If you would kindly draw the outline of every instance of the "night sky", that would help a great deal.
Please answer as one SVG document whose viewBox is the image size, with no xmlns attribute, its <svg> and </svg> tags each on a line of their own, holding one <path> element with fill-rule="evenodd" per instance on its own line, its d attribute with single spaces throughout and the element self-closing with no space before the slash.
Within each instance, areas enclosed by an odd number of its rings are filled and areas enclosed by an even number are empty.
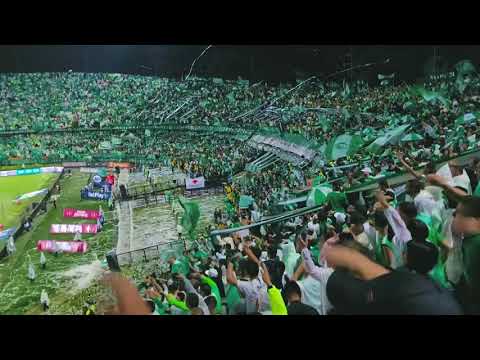
<svg viewBox="0 0 480 360">
<path fill-rule="evenodd" d="M 376 46 L 345 45 L 297 46 L 266 46 L 215 45 L 197 62 L 192 75 L 208 77 L 221 77 L 227 79 L 235 79 L 239 77 L 252 80 L 283 81 L 294 81 L 297 77 L 313 75 L 331 74 L 337 71 L 346 54 L 351 50 L 353 65 L 358 65 L 373 62 L 383 63 L 389 57 L 390 63 L 365 70 L 354 76 L 374 82 L 378 73 L 389 74 L 395 71 L 401 80 L 408 82 L 421 78 L 424 73 L 424 65 L 435 53 L 442 58 L 442 64 L 451 68 L 458 60 L 469 59 L 477 66 L 480 62 L 480 46 Z M 188 73 L 191 64 L 207 45 L 44 45 L 24 46 L 0 45 L 0 72 L 61 72 L 71 70 L 75 72 L 108 72 L 129 73 L 180 78 Z"/>
</svg>

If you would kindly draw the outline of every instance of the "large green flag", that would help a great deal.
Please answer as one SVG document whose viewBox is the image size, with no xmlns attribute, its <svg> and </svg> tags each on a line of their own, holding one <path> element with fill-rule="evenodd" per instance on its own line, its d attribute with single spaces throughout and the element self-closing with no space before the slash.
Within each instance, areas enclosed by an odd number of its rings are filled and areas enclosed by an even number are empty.
<svg viewBox="0 0 480 360">
<path fill-rule="evenodd" d="M 111 141 L 112 145 L 117 146 L 121 145 L 122 144 L 122 140 L 120 138 L 116 137 L 112 137 Z"/>
<path fill-rule="evenodd" d="M 421 86 L 413 86 L 409 89 L 412 94 L 420 96 L 427 102 L 437 101 L 441 102 L 444 106 L 449 106 L 450 102 L 450 100 L 440 93 L 438 92 L 428 90 Z"/>
<path fill-rule="evenodd" d="M 416 133 L 411 133 L 402 137 L 401 142 L 413 142 L 420 141 L 424 139 L 423 136 L 420 135 Z"/>
<path fill-rule="evenodd" d="M 476 70 L 474 65 L 472 64 L 470 60 L 462 60 L 455 65 L 455 69 L 457 74 L 457 77 L 455 82 L 455 86 L 458 91 L 462 94 L 470 83 L 470 76 L 476 74 Z"/>
<path fill-rule="evenodd" d="M 328 144 L 326 148 L 325 155 L 328 161 L 335 160 L 345 157 L 354 155 L 363 145 L 363 141 L 360 135 L 353 135 L 343 134 L 331 140 Z"/>
<path fill-rule="evenodd" d="M 242 209 L 248 208 L 254 201 L 254 199 L 250 196 L 245 195 L 241 195 L 240 197 L 239 204 L 239 208 Z"/>
<path fill-rule="evenodd" d="M 328 194 L 333 191 L 332 190 L 331 185 L 327 184 L 323 184 L 325 185 L 314 187 L 313 187 L 307 197 L 307 207 L 322 205 L 326 203 Z"/>
<path fill-rule="evenodd" d="M 367 151 L 371 153 L 378 153 L 385 145 L 398 142 L 401 137 L 410 126 L 409 124 L 405 124 L 407 125 L 402 125 L 388 131 L 382 136 L 378 138 L 367 147 Z"/>
<path fill-rule="evenodd" d="M 462 60 L 455 65 L 455 69 L 458 75 L 467 75 L 471 74 L 476 73 L 476 71 L 475 67 L 470 60 Z"/>
<path fill-rule="evenodd" d="M 183 209 L 184 213 L 181 220 L 181 224 L 183 228 L 189 236 L 190 240 L 194 240 L 195 234 L 195 230 L 199 220 L 200 216 L 200 211 L 198 203 L 191 201 L 187 201 L 183 198 L 179 198 L 179 202 Z"/>
<path fill-rule="evenodd" d="M 102 141 L 104 142 L 101 142 L 99 146 L 101 148 L 99 149 L 106 150 L 111 150 L 112 148 L 112 147 L 111 143 L 107 141 Z"/>
</svg>

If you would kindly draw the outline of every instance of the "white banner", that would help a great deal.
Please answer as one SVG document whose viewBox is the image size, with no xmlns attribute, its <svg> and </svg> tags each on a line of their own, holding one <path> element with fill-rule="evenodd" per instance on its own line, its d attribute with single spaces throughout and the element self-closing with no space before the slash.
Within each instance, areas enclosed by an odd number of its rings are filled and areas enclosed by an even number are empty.
<svg viewBox="0 0 480 360">
<path fill-rule="evenodd" d="M 96 173 L 98 172 L 98 168 L 91 168 L 85 167 L 81 167 L 80 170 L 80 172 L 85 173 Z"/>
<path fill-rule="evenodd" d="M 88 166 L 86 162 L 65 162 L 61 165 L 66 168 L 76 168 Z"/>
<path fill-rule="evenodd" d="M 205 179 L 202 175 L 202 177 L 192 178 L 187 178 L 186 181 L 186 188 L 187 190 L 194 189 L 200 189 L 205 187 Z"/>
<path fill-rule="evenodd" d="M 0 171 L 0 176 L 16 176 L 16 170 L 10 170 L 8 171 Z"/>
</svg>

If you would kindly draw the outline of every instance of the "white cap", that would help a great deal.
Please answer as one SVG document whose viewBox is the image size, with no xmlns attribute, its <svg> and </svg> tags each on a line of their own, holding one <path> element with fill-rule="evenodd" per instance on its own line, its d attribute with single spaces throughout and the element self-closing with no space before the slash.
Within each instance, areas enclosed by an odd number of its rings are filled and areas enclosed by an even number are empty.
<svg viewBox="0 0 480 360">
<path fill-rule="evenodd" d="M 205 272 L 206 275 L 211 278 L 216 278 L 218 275 L 218 273 L 216 269 L 210 268 L 212 269 L 210 269 L 206 271 Z"/>
</svg>

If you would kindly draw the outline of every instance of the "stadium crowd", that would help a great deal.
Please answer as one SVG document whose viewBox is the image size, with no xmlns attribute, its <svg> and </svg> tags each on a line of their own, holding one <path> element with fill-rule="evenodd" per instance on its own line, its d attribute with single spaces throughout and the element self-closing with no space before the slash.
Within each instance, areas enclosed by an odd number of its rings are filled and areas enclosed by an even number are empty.
<svg viewBox="0 0 480 360">
<path fill-rule="evenodd" d="M 222 229 L 255 224 L 274 212 L 279 201 L 293 199 L 295 191 L 310 187 L 309 180 L 316 179 L 316 185 L 328 184 L 331 188 L 319 208 L 285 221 L 242 229 L 208 241 L 206 236 L 180 257 L 171 257 L 168 272 L 149 274 L 137 285 L 117 274 L 110 274 L 106 281 L 114 290 L 118 302 L 103 313 L 175 315 L 266 314 L 449 314 L 478 313 L 480 309 L 480 192 L 478 185 L 478 161 L 466 166 L 454 160 L 440 167 L 441 162 L 478 148 L 478 79 L 467 65 L 457 67 L 457 80 L 444 80 L 419 87 L 406 85 L 370 87 L 362 83 L 347 84 L 311 82 L 291 92 L 292 86 L 270 86 L 263 82 L 249 86 L 248 82 L 198 79 L 181 82 L 132 76 L 63 74 L 7 76 L 1 82 L 1 117 L 5 130 L 32 129 L 37 133 L 9 135 L 0 144 L 4 158 L 27 158 L 49 161 L 54 148 L 63 159 L 78 160 L 100 152 L 145 155 L 151 163 L 175 167 L 194 175 L 231 177 L 242 171 L 248 163 L 264 153 L 248 145 L 247 138 L 219 134 L 201 135 L 179 129 L 169 137 L 145 128 L 158 122 L 185 125 L 214 125 L 254 131 L 267 127 L 298 134 L 323 146 L 322 155 L 306 167 L 300 168 L 284 163 L 247 176 L 246 180 L 229 179 L 225 209 L 218 209 L 214 215 L 215 227 Z M 360 145 L 345 156 L 336 156 L 328 151 L 342 135 L 359 137 Z M 383 178 L 404 170 L 412 174 L 403 197 L 396 193 Z M 109 131 L 93 132 L 41 133 L 53 129 L 106 129 L 116 126 L 132 126 L 134 130 L 120 132 L 115 140 Z M 373 197 L 366 193 L 347 193 L 348 188 L 374 180 L 379 184 Z M 247 207 L 239 206 L 243 195 L 252 199 Z M 403 125 L 410 125 L 390 139 L 390 135 Z"/>
</svg>

